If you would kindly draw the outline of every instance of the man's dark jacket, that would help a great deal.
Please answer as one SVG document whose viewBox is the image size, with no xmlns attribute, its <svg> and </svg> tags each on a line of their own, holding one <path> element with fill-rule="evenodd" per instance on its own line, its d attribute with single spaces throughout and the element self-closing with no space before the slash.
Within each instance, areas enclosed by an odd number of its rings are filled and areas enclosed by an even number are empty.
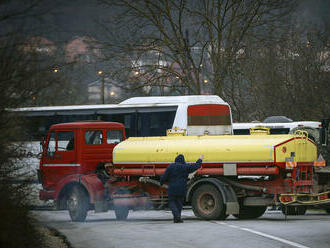
<svg viewBox="0 0 330 248">
<path fill-rule="evenodd" d="M 184 196 L 186 195 L 187 187 L 187 179 L 189 174 L 195 171 L 201 167 L 202 160 L 198 159 L 194 165 L 190 165 L 185 163 L 184 156 L 180 154 L 176 157 L 175 162 L 176 163 L 171 163 L 166 169 L 165 173 L 161 176 L 160 183 L 162 184 L 167 181 L 169 182 L 168 187 L 168 195 L 171 196 Z"/>
</svg>

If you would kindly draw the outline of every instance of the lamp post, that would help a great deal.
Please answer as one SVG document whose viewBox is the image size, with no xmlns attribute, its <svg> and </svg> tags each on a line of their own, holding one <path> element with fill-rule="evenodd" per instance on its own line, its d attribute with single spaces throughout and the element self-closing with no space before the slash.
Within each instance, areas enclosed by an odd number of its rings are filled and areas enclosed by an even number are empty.
<svg viewBox="0 0 330 248">
<path fill-rule="evenodd" d="M 105 92 L 104 85 L 104 77 L 103 72 L 104 71 L 100 70 L 98 71 L 98 75 L 102 76 L 101 77 L 101 103 L 104 104 L 105 102 L 105 97 L 104 90 Z"/>
</svg>

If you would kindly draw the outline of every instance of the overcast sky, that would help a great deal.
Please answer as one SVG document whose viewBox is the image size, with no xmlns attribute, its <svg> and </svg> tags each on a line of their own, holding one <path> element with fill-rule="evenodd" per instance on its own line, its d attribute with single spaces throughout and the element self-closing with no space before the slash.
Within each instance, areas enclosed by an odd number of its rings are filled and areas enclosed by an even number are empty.
<svg viewBox="0 0 330 248">
<path fill-rule="evenodd" d="M 37 20 L 35 19 L 29 21 L 29 26 L 34 28 L 32 34 L 44 36 L 57 42 L 72 40 L 74 37 L 87 35 L 88 36 L 92 36 L 98 39 L 102 39 L 105 30 L 98 23 L 104 23 L 108 16 L 114 14 L 114 9 L 102 5 L 96 0 L 44 0 L 44 2 L 40 8 L 43 11 L 47 11 L 47 14 Z M 330 21 L 330 0 L 298 0 L 298 13 L 302 21 L 306 23 L 321 23 L 324 21 Z"/>
</svg>

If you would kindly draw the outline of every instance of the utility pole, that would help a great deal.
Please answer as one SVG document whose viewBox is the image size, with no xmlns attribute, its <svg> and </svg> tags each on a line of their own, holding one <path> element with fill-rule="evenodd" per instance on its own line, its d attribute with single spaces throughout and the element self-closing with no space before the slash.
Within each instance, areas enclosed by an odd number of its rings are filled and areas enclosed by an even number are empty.
<svg viewBox="0 0 330 248">
<path fill-rule="evenodd" d="M 189 74 L 189 78 L 188 76 L 189 79 L 191 75 L 191 67 L 189 59 L 190 49 L 189 45 L 190 46 L 189 42 L 190 44 L 189 37 L 189 31 L 187 28 L 185 31 L 185 37 L 186 35 L 185 40 L 186 58 L 187 68 L 188 66 L 187 70 Z M 191 95 L 191 91 L 189 86 L 187 86 L 188 90 L 188 95 Z"/>
<path fill-rule="evenodd" d="M 100 96 L 102 105 L 103 104 L 105 104 L 105 87 L 104 82 L 105 80 L 103 71 L 99 70 L 101 71 L 98 71 L 98 73 L 101 77 L 101 92 L 100 90 L 101 95 Z"/>
</svg>

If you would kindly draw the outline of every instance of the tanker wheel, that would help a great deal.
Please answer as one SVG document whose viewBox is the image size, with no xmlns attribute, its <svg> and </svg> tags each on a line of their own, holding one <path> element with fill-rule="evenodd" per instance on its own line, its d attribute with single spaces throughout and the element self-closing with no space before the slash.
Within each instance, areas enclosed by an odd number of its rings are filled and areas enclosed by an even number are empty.
<svg viewBox="0 0 330 248">
<path fill-rule="evenodd" d="M 128 216 L 129 211 L 128 207 L 122 206 L 115 206 L 114 209 L 117 221 L 118 220 L 126 220 Z"/>
<path fill-rule="evenodd" d="M 233 216 L 239 219 L 255 219 L 261 217 L 265 212 L 267 208 L 266 206 L 244 206 L 240 205 L 239 214 L 234 214 Z"/>
<path fill-rule="evenodd" d="M 76 185 L 71 188 L 71 189 L 67 199 L 67 206 L 72 221 L 82 222 L 85 221 L 87 214 L 89 206 L 89 199 L 87 194 L 81 186 Z"/>
<path fill-rule="evenodd" d="M 194 193 L 192 199 L 192 208 L 194 213 L 196 217 L 198 217 L 209 220 L 216 219 L 224 219 L 228 216 L 225 213 L 226 211 L 224 203 L 221 194 L 217 189 L 217 188 L 211 185 L 203 185 L 199 187 L 198 187 L 196 191 Z"/>
<path fill-rule="evenodd" d="M 282 213 L 285 215 L 304 215 L 306 213 L 307 207 L 305 206 L 282 206 Z"/>
</svg>

